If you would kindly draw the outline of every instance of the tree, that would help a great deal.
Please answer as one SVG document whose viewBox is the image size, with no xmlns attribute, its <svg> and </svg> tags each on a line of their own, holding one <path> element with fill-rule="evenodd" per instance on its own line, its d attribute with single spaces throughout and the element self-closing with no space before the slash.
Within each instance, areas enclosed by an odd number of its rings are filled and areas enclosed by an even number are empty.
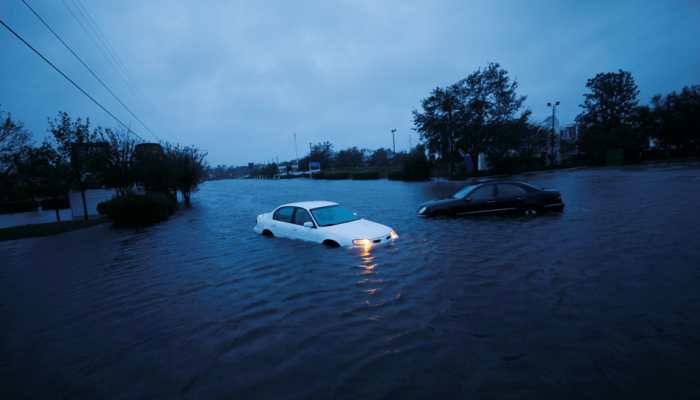
<svg viewBox="0 0 700 400">
<path fill-rule="evenodd" d="M 166 163 L 173 176 L 172 182 L 174 182 L 175 188 L 181 192 L 186 207 L 191 206 L 191 193 L 197 190 L 198 186 L 205 178 L 206 165 L 204 161 L 206 154 L 194 147 L 187 146 L 183 147 L 178 146 L 166 146 Z"/>
<path fill-rule="evenodd" d="M 125 196 L 136 182 L 137 178 L 134 164 L 135 150 L 138 142 L 127 133 L 121 132 L 116 132 L 109 129 L 99 130 L 98 134 L 102 141 L 108 143 L 109 147 L 104 164 L 104 171 L 102 172 L 104 184 L 108 187 L 114 188 L 119 196 Z"/>
<path fill-rule="evenodd" d="M 13 120 L 10 113 L 4 112 L 0 109 L 0 175 L 10 174 L 13 167 L 13 160 L 29 142 L 29 133 L 25 130 L 22 121 Z"/>
<path fill-rule="evenodd" d="M 634 124 L 637 108 L 639 91 L 631 73 L 620 69 L 618 72 L 600 73 L 588 80 L 586 86 L 589 92 L 584 94 L 584 102 L 580 107 L 584 110 L 575 118 L 581 130 L 581 148 L 593 163 L 601 163 L 605 161 L 607 151 L 615 149 L 624 150 L 628 157 L 640 150 L 643 140 L 634 128 Z"/>
<path fill-rule="evenodd" d="M 414 124 L 422 139 L 426 142 L 431 153 L 437 152 L 442 159 L 447 159 L 450 166 L 450 174 L 455 173 L 454 161 L 460 153 L 470 153 L 476 170 L 479 153 L 500 153 L 511 150 L 512 141 L 511 132 L 507 129 L 514 124 L 521 126 L 527 123 L 530 114 L 529 110 L 521 110 L 526 97 L 517 95 L 518 82 L 510 78 L 507 71 L 497 63 L 490 63 L 486 68 L 477 70 L 458 82 L 445 88 L 437 88 L 432 91 L 430 96 L 421 102 L 423 112 L 414 111 Z M 499 139 L 498 135 L 507 135 Z"/>
<path fill-rule="evenodd" d="M 700 144 L 700 85 L 682 88 L 681 93 L 673 92 L 665 96 L 657 95 L 652 100 L 652 114 L 654 136 L 658 138 L 663 145 L 670 146 L 683 150 L 697 151 Z"/>
<path fill-rule="evenodd" d="M 90 122 L 88 118 L 83 121 L 80 117 L 72 121 L 67 112 L 59 112 L 58 116 L 53 121 L 49 120 L 49 129 L 57 145 L 56 151 L 62 161 L 70 163 L 72 183 L 81 193 L 83 205 L 84 221 L 88 220 L 87 206 L 85 192 L 91 184 L 96 184 L 98 170 L 103 169 L 95 165 L 105 158 L 101 156 L 95 157 L 90 146 L 96 143 L 96 134 L 90 130 Z"/>
<path fill-rule="evenodd" d="M 390 153 L 389 149 L 379 148 L 370 155 L 368 160 L 368 164 L 373 167 L 386 167 L 390 165 Z"/>
<path fill-rule="evenodd" d="M 334 159 L 333 164 L 335 168 L 358 168 L 364 166 L 364 156 L 362 152 L 356 147 L 353 147 L 339 151 L 336 155 Z"/>
<path fill-rule="evenodd" d="M 497 63 L 491 63 L 484 69 L 479 69 L 457 83 L 454 89 L 457 93 L 460 100 L 460 111 L 458 115 L 460 120 L 457 145 L 459 149 L 472 155 L 473 168 L 476 172 L 478 165 L 478 156 L 483 152 L 494 154 L 501 153 L 517 148 L 508 137 L 498 138 L 504 135 L 511 135 L 513 127 L 522 128 L 527 122 L 530 114 L 530 110 L 521 110 L 526 97 L 517 95 L 518 82 L 510 78 L 507 71 Z"/>
<path fill-rule="evenodd" d="M 403 178 L 405 180 L 426 180 L 430 178 L 430 164 L 426 156 L 426 149 L 424 145 L 418 145 L 403 157 L 401 161 Z"/>
<path fill-rule="evenodd" d="M 449 164 L 451 174 L 454 170 L 455 148 L 455 134 L 459 120 L 456 114 L 460 106 L 455 85 L 447 88 L 436 88 L 431 92 L 430 96 L 421 101 L 421 106 L 424 112 L 413 111 L 414 123 L 416 131 L 420 133 L 421 137 L 427 144 L 429 151 L 437 154 Z"/>
<path fill-rule="evenodd" d="M 326 141 L 326 142 L 319 143 L 312 145 L 310 150 L 310 154 L 300 160 L 300 167 L 303 171 L 308 169 L 309 162 L 319 162 L 322 169 L 328 169 L 331 165 L 333 159 L 334 153 L 333 146 L 330 142 Z"/>
<path fill-rule="evenodd" d="M 53 147 L 45 141 L 41 146 L 36 148 L 26 147 L 18 163 L 18 171 L 21 184 L 35 197 L 39 196 L 52 198 L 57 221 L 61 223 L 60 216 L 60 200 L 66 196 L 70 188 L 71 176 L 71 169 L 69 165 Z"/>
<path fill-rule="evenodd" d="M 167 194 L 172 198 L 176 198 L 174 176 L 166 160 L 166 153 L 160 143 L 140 143 L 135 146 L 134 153 L 133 168 L 137 183 L 141 184 L 146 192 L 154 192 Z"/>
</svg>

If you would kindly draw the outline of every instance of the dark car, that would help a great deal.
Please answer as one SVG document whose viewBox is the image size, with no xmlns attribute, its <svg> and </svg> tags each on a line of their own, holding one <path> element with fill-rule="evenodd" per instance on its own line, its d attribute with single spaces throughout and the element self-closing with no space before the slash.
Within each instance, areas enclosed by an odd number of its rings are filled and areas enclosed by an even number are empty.
<svg viewBox="0 0 700 400">
<path fill-rule="evenodd" d="M 559 192 L 552 190 L 540 189 L 523 182 L 515 182 L 491 181 L 471 184 L 463 188 L 448 199 L 430 201 L 421 205 L 418 210 L 419 216 L 446 216 L 497 213 L 519 213 L 529 215 L 535 215 L 542 212 L 551 211 L 563 212 L 564 204 Z"/>
</svg>

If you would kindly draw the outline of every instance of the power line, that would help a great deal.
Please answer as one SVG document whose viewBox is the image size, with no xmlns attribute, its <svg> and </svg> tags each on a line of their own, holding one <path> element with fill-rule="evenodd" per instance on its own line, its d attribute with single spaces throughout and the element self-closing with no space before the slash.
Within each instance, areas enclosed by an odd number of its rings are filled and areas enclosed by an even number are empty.
<svg viewBox="0 0 700 400">
<path fill-rule="evenodd" d="M 132 82 L 131 75 L 121 59 L 92 16 L 84 4 L 79 0 L 72 0 L 73 3 L 78 11 L 85 19 L 89 27 L 91 27 L 97 39 L 102 42 L 104 46 L 113 58 L 118 66 L 121 68 L 127 81 Z"/>
<path fill-rule="evenodd" d="M 41 22 L 63 45 L 90 73 L 112 96 L 136 120 L 159 141 L 163 141 L 128 107 L 88 65 L 83 60 L 48 24 L 25 0 L 21 0 L 26 7 L 38 18 Z"/>
<path fill-rule="evenodd" d="M 65 0 L 63 0 L 62 3 L 66 9 L 75 20 L 92 42 L 96 49 L 104 56 L 107 61 L 117 73 L 123 79 L 127 86 L 133 91 L 133 89 L 127 76 L 123 70 L 117 64 L 116 58 L 111 54 L 103 43 L 99 41 L 96 34 L 88 28 L 68 4 Z M 77 5 L 73 4 L 76 8 L 77 11 Z"/>
<path fill-rule="evenodd" d="M 22 42 L 26 46 L 30 49 L 62 76 L 87 97 L 101 109 L 110 116 L 122 126 L 127 129 L 127 133 L 131 133 L 143 141 L 145 141 L 142 137 L 132 130 L 123 122 L 112 113 L 81 87 L 73 80 L 65 74 L 65 73 L 49 60 L 40 52 L 30 44 L 20 35 L 9 26 L 0 18 L 0 24 Z"/>
</svg>

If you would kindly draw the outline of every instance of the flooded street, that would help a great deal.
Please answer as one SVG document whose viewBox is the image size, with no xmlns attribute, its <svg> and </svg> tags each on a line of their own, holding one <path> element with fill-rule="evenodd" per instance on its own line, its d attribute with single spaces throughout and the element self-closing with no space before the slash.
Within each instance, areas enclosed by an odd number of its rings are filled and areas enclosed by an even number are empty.
<svg viewBox="0 0 700 400">
<path fill-rule="evenodd" d="M 700 396 L 700 165 L 682 164 L 543 172 L 517 177 L 539 186 L 560 189 L 567 207 L 564 213 L 535 217 L 486 217 L 436 220 L 415 217 L 418 203 L 453 193 L 464 183 L 409 183 L 386 181 L 235 180 L 206 182 L 193 197 L 194 205 L 161 224 L 142 229 L 115 229 L 106 224 L 57 236 L 0 243 L 0 398 L 237 398 L 509 398 L 618 398 L 622 397 L 681 398 Z M 366 253 L 256 235 L 252 230 L 256 216 L 286 202 L 321 199 L 337 201 L 367 218 L 394 227 L 401 236 L 395 244 Z"/>
</svg>

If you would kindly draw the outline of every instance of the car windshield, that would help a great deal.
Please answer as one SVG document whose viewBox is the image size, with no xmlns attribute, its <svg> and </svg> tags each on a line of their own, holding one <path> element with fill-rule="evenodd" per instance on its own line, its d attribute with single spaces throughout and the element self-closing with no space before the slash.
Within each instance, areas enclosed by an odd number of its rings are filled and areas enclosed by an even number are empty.
<svg viewBox="0 0 700 400">
<path fill-rule="evenodd" d="M 323 227 L 341 224 L 351 222 L 359 219 L 356 214 L 339 205 L 331 206 L 312 209 L 311 211 L 319 226 Z"/>
<path fill-rule="evenodd" d="M 470 192 L 478 186 L 479 185 L 468 185 L 452 195 L 453 198 L 458 199 L 462 199 L 466 197 Z"/>
</svg>

